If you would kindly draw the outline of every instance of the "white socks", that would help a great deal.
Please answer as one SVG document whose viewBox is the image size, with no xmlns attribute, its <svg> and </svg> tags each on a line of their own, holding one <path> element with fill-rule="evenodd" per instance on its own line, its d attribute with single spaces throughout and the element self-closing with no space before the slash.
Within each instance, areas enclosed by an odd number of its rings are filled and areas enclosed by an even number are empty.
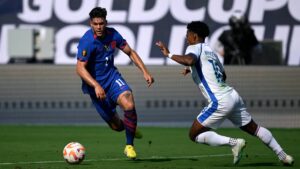
<svg viewBox="0 0 300 169">
<path fill-rule="evenodd" d="M 205 144 L 212 146 L 222 146 L 224 145 L 233 146 L 235 145 L 237 140 L 236 138 L 232 138 L 225 136 L 220 135 L 213 131 L 208 131 L 198 135 L 195 139 L 195 142 Z M 274 137 L 273 137 L 271 132 L 267 129 L 263 127 L 259 127 L 256 132 L 255 135 L 265 144 L 271 149 L 275 152 L 279 159 L 282 160 L 286 157 L 286 154 L 281 147 L 277 142 Z"/>
<path fill-rule="evenodd" d="M 195 142 L 205 144 L 212 146 L 219 146 L 226 145 L 230 145 L 229 142 L 230 142 L 230 138 L 225 136 L 220 135 L 213 131 L 209 131 L 202 133 L 198 135 L 195 139 Z"/>
<path fill-rule="evenodd" d="M 265 144 L 276 153 L 276 154 L 280 160 L 284 159 L 286 156 L 286 154 L 281 147 L 277 142 L 274 137 L 273 137 L 271 132 L 267 129 L 263 127 L 258 127 L 257 131 L 255 135 Z"/>
</svg>

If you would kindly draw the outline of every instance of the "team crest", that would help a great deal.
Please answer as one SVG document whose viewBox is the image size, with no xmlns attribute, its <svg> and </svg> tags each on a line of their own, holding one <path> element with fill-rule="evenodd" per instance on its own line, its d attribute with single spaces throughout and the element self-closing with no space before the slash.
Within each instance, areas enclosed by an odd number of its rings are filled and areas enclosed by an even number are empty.
<svg viewBox="0 0 300 169">
<path fill-rule="evenodd" d="M 116 41 L 112 41 L 111 44 L 112 49 L 115 49 L 116 47 Z"/>
<path fill-rule="evenodd" d="M 87 51 L 85 50 L 82 51 L 82 56 L 86 57 L 85 56 L 87 55 Z"/>
</svg>

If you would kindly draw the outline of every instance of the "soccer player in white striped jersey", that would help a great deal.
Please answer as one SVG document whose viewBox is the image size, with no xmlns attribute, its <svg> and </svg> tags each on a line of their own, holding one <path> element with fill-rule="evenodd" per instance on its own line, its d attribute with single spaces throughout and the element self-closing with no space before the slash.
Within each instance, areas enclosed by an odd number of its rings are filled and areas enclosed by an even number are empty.
<svg viewBox="0 0 300 169">
<path fill-rule="evenodd" d="M 190 129 L 189 135 L 191 140 L 198 143 L 206 144 L 212 146 L 221 146 L 226 145 L 231 147 L 233 154 L 233 163 L 238 164 L 242 156 L 242 152 L 246 145 L 246 141 L 241 138 L 233 138 L 217 134 L 216 132 L 210 129 L 217 129 L 225 119 L 229 119 L 233 124 L 248 133 L 258 138 L 276 153 L 280 161 L 285 165 L 293 165 L 294 161 L 293 157 L 285 153 L 285 152 L 278 143 L 269 130 L 255 123 L 251 116 L 247 111 L 242 99 L 235 89 L 226 84 L 226 75 L 222 65 L 219 61 L 217 56 L 205 42 L 205 38 L 209 35 L 209 28 L 204 22 L 194 21 L 187 25 L 187 30 L 186 37 L 188 46 L 184 55 L 170 53 L 169 49 L 159 40 L 156 44 L 160 49 L 163 55 L 181 64 L 189 67 L 189 69 L 184 69 L 183 74 L 185 75 L 191 72 L 193 80 L 200 89 L 202 93 L 209 103 L 200 113 L 194 121 Z"/>
</svg>

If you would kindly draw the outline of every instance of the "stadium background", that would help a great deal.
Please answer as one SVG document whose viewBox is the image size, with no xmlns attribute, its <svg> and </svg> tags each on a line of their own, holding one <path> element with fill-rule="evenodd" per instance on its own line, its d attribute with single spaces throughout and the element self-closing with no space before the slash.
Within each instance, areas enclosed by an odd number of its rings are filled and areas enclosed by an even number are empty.
<svg viewBox="0 0 300 169">
<path fill-rule="evenodd" d="M 299 44 L 300 28 L 299 24 L 300 16 L 300 1 L 294 0 L 234 0 L 230 1 L 208 0 L 199 1 L 185 0 L 167 0 L 163 1 L 153 0 L 45 0 L 2 0 L 0 6 L 0 80 L 0 124 L 104 124 L 90 103 L 89 98 L 81 93 L 80 86 L 80 80 L 75 73 L 75 64 L 76 46 L 78 39 L 88 28 L 88 12 L 95 6 L 100 5 L 108 9 L 108 19 L 110 26 L 116 27 L 141 56 L 157 80 L 153 87 L 147 88 L 139 71 L 132 65 L 127 57 L 119 53 L 116 54 L 116 64 L 133 89 L 139 114 L 140 124 L 144 125 L 175 126 L 188 126 L 206 103 L 189 77 L 182 77 L 179 73 L 182 67 L 165 59 L 153 45 L 156 40 L 160 39 L 166 42 L 173 53 L 183 53 L 184 47 L 185 24 L 196 19 L 205 21 L 211 26 L 212 32 L 209 42 L 212 46 L 221 32 L 228 28 L 227 22 L 233 11 L 238 9 L 244 12 L 248 16 L 257 36 L 260 41 L 269 42 L 279 42 L 281 47 L 265 53 L 262 60 L 255 65 L 249 66 L 225 66 L 228 76 L 228 83 L 235 87 L 244 99 L 250 112 L 257 121 L 268 127 L 300 127 L 300 88 L 300 67 L 300 51 Z M 18 37 L 11 37 L 15 33 L 21 33 Z M 272 62 L 279 58 L 280 62 Z M 231 126 L 226 122 L 225 126 Z M 26 48 L 28 44 L 30 49 Z"/>
</svg>

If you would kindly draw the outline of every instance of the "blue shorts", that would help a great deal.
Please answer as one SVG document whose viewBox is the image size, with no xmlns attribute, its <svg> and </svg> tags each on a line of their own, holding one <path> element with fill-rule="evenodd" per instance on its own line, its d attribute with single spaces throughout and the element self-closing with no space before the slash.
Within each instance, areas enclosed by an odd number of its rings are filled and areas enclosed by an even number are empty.
<svg viewBox="0 0 300 169">
<path fill-rule="evenodd" d="M 90 95 L 92 101 L 97 111 L 102 118 L 107 122 L 111 121 L 112 117 L 114 116 L 116 112 L 117 100 L 120 94 L 121 94 L 126 91 L 132 91 L 128 84 L 126 82 L 121 76 L 117 76 L 119 77 L 115 78 L 107 89 L 105 89 L 106 94 L 106 98 L 105 100 L 101 100 L 99 99 L 94 95 Z"/>
</svg>

